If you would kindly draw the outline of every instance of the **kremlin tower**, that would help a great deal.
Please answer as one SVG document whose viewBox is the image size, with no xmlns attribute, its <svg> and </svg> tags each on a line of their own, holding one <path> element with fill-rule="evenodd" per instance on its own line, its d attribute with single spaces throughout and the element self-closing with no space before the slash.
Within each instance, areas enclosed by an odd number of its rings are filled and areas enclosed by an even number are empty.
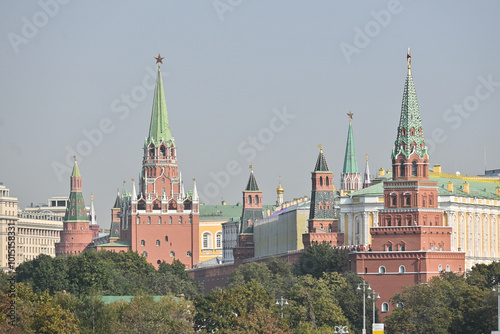
<svg viewBox="0 0 500 334">
<path fill-rule="evenodd" d="M 82 192 L 82 178 L 75 158 L 73 170 L 70 179 L 70 193 L 65 215 L 63 222 L 63 229 L 60 235 L 60 242 L 56 243 L 55 246 L 56 256 L 73 255 L 82 253 L 92 241 L 93 235 L 88 218 Z"/>
<path fill-rule="evenodd" d="M 344 233 L 338 233 L 338 220 L 335 216 L 333 182 L 333 174 L 329 169 L 325 156 L 321 147 L 314 170 L 311 177 L 312 183 L 310 211 L 308 222 L 308 233 L 303 234 L 303 242 L 305 249 L 315 243 L 327 242 L 332 246 L 339 246 L 344 244 Z"/>
<path fill-rule="evenodd" d="M 158 66 L 156 82 L 148 136 L 144 143 L 142 165 L 139 183 L 139 191 L 137 192 L 133 181 L 132 193 L 125 192 L 122 197 L 118 194 L 112 213 L 112 228 L 110 236 L 110 242 L 115 237 L 115 242 L 104 245 L 99 245 L 99 249 L 105 249 L 117 251 L 130 250 L 137 252 L 149 262 L 157 267 L 162 262 L 172 263 L 176 259 L 183 263 L 188 269 L 197 264 L 199 260 L 199 199 L 195 181 L 192 191 L 186 193 L 181 175 L 177 165 L 177 150 L 174 139 L 170 130 L 160 67 L 164 58 L 159 55 L 156 59 Z"/>
<path fill-rule="evenodd" d="M 428 281 L 431 277 L 439 275 L 441 271 L 463 272 L 465 268 L 465 253 L 451 251 L 451 243 L 452 227 L 444 225 L 443 210 L 438 208 L 438 194 L 437 183 L 429 181 L 429 156 L 425 142 L 415 88 L 411 71 L 411 57 L 408 50 L 408 68 L 404 91 L 399 124 L 395 143 L 392 152 L 392 180 L 384 182 L 384 209 L 379 211 L 379 225 L 370 229 L 372 240 L 371 251 L 353 253 L 350 257 L 351 269 L 371 284 L 372 288 L 378 292 L 382 298 L 377 303 L 383 317 L 390 311 L 390 299 L 405 286 Z M 390 276 L 391 284 L 386 283 Z"/>
</svg>

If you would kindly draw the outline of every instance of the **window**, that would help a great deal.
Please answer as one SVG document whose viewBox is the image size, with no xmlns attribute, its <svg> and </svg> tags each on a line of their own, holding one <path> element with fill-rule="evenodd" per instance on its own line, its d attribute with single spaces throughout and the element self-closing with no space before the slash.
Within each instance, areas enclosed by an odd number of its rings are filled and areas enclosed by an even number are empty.
<svg viewBox="0 0 500 334">
<path fill-rule="evenodd" d="M 147 257 L 147 252 L 145 251 L 142 252 L 142 257 Z"/>
<path fill-rule="evenodd" d="M 187 251 L 186 256 L 188 257 L 192 257 L 192 252 L 191 251 Z"/>
<path fill-rule="evenodd" d="M 179 217 L 179 224 L 182 224 L 182 217 Z"/>
<path fill-rule="evenodd" d="M 391 198 L 392 206 L 396 206 L 397 204 L 397 199 L 396 195 L 392 195 Z"/>
<path fill-rule="evenodd" d="M 411 199 L 410 195 L 406 195 L 408 196 L 405 196 L 405 204 L 408 206 L 412 205 L 411 204 Z"/>
<path fill-rule="evenodd" d="M 417 165 L 416 161 L 413 161 L 412 164 L 412 176 L 417 176 Z"/>
<path fill-rule="evenodd" d="M 156 240 L 156 246 L 160 246 L 160 240 Z"/>
<path fill-rule="evenodd" d="M 404 309 L 404 304 L 402 302 L 398 302 L 396 305 L 397 307 L 402 309 L 403 307 Z"/>
<path fill-rule="evenodd" d="M 212 235 L 209 233 L 211 232 L 204 232 L 202 238 L 202 248 L 207 249 L 211 249 L 212 247 Z"/>
<path fill-rule="evenodd" d="M 170 251 L 170 257 L 175 257 L 175 252 L 174 251 Z"/>
<path fill-rule="evenodd" d="M 255 195 L 255 204 L 259 204 L 259 199 L 258 195 Z"/>
<path fill-rule="evenodd" d="M 441 264 L 439 264 L 438 267 L 438 271 L 441 272 L 443 271 L 443 268 Z"/>
<path fill-rule="evenodd" d="M 147 223 L 150 224 L 151 224 L 151 217 L 148 217 Z"/>
<path fill-rule="evenodd" d="M 161 224 L 162 223 L 162 219 L 160 216 L 158 219 L 158 224 Z"/>
<path fill-rule="evenodd" d="M 141 240 L 141 246 L 145 246 L 145 240 Z"/>
<path fill-rule="evenodd" d="M 165 242 L 168 242 L 168 236 L 165 236 Z"/>
<path fill-rule="evenodd" d="M 446 265 L 446 271 L 449 272 L 450 270 L 450 265 Z"/>
<path fill-rule="evenodd" d="M 329 186 L 329 179 L 330 178 L 326 177 L 326 186 Z"/>
<path fill-rule="evenodd" d="M 323 179 L 321 175 L 320 178 L 320 186 L 323 186 Z"/>
<path fill-rule="evenodd" d="M 161 146 L 160 149 L 162 156 L 165 157 L 166 155 L 166 148 L 165 146 Z"/>
<path fill-rule="evenodd" d="M 252 199 L 251 195 L 248 195 L 248 203 L 251 204 L 252 204 Z"/>
<path fill-rule="evenodd" d="M 385 313 L 389 311 L 389 304 L 387 302 L 383 302 L 385 303 L 382 303 L 381 308 L 381 312 L 384 312 Z"/>
<path fill-rule="evenodd" d="M 400 245 L 400 249 L 398 250 L 402 251 L 405 251 L 405 245 L 403 244 L 404 245 Z"/>
<path fill-rule="evenodd" d="M 172 217 L 169 217 L 169 224 L 172 224 Z"/>
<path fill-rule="evenodd" d="M 405 267 L 406 266 L 402 265 L 400 266 L 399 267 L 399 273 L 405 273 L 406 272 Z"/>
<path fill-rule="evenodd" d="M 220 231 L 216 233 L 216 248 L 218 249 L 222 248 L 222 232 Z"/>
<path fill-rule="evenodd" d="M 189 219 L 189 224 L 192 224 L 192 216 L 190 216 Z"/>
<path fill-rule="evenodd" d="M 392 251 L 392 245 L 387 245 L 386 247 L 386 251 Z"/>
<path fill-rule="evenodd" d="M 405 176 L 405 169 L 404 162 L 403 160 L 399 163 L 401 163 L 400 170 L 400 176 Z"/>
<path fill-rule="evenodd" d="M 379 273 L 381 274 L 385 274 L 386 272 L 386 268 L 384 266 L 380 266 L 379 269 Z"/>
</svg>

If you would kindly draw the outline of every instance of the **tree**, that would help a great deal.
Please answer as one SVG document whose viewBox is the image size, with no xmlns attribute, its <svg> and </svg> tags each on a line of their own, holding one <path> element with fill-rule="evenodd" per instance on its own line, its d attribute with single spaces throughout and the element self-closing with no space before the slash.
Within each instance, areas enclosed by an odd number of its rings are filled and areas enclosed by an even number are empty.
<svg viewBox="0 0 500 334">
<path fill-rule="evenodd" d="M 320 244 L 314 244 L 307 249 L 301 256 L 299 261 L 294 268 L 294 273 L 298 275 L 311 275 L 316 278 L 320 278 L 325 272 L 345 272 L 348 261 L 347 258 L 347 253 L 336 248 L 331 247 L 328 243 L 324 242 Z"/>
</svg>

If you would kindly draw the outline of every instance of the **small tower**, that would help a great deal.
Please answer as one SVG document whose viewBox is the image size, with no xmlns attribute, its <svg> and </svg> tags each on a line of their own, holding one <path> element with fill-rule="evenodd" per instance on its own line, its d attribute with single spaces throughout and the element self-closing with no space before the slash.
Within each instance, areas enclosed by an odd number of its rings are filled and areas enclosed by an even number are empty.
<svg viewBox="0 0 500 334">
<path fill-rule="evenodd" d="M 90 227 L 82 192 L 82 179 L 75 156 L 74 166 L 70 180 L 70 193 L 65 216 L 63 222 L 63 229 L 61 232 L 60 242 L 55 244 L 56 252 L 56 256 L 75 255 L 80 253 L 85 250 L 88 245 L 92 242 L 92 231 Z"/>
<path fill-rule="evenodd" d="M 310 211 L 308 222 L 308 233 L 303 234 L 303 242 L 305 249 L 314 243 L 319 243 L 326 242 L 333 246 L 341 245 L 345 242 L 343 233 L 338 233 L 338 220 L 335 216 L 333 182 L 333 174 L 329 169 L 326 159 L 320 145 L 320 150 L 314 170 L 311 177 L 312 183 Z"/>
<path fill-rule="evenodd" d="M 122 202 L 120 194 L 119 189 L 117 189 L 117 198 L 116 196 L 115 202 L 112 209 L 111 210 L 111 216 L 110 237 L 108 241 L 113 242 L 117 241 L 120 237 L 120 211 L 122 206 Z"/>
<path fill-rule="evenodd" d="M 352 119 L 354 114 L 351 112 L 347 113 L 349 120 L 349 124 L 345 155 L 343 169 L 341 177 L 341 191 L 343 194 L 348 193 L 362 189 L 362 182 L 358 167 L 354 142 L 352 126 Z"/>
<path fill-rule="evenodd" d="M 284 188 L 282 187 L 281 180 L 281 175 L 279 178 L 279 185 L 277 189 L 276 188 L 277 196 L 276 206 L 279 206 L 283 204 L 284 202 L 284 195 L 283 197 L 284 192 Z"/>
<path fill-rule="evenodd" d="M 367 187 L 371 186 L 372 182 L 371 181 L 370 175 L 369 164 L 368 162 L 369 158 L 368 154 L 366 154 L 366 161 L 365 172 L 363 178 L 363 188 L 367 188 Z"/>
<path fill-rule="evenodd" d="M 240 230 L 238 237 L 238 246 L 233 249 L 233 253 L 235 264 L 237 265 L 242 263 L 244 259 L 254 257 L 254 252 L 253 229 L 255 222 L 259 221 L 263 219 L 262 202 L 262 192 L 259 188 L 254 174 L 253 168 L 250 164 L 250 175 L 245 189 L 243 192 L 243 207 L 241 219 Z"/>
<path fill-rule="evenodd" d="M 90 227 L 92 231 L 92 237 L 93 239 L 98 237 L 99 235 L 99 226 L 97 223 L 96 215 L 94 207 L 94 197 L 92 193 L 91 195 L 91 205 L 90 209 L 89 216 Z"/>
</svg>

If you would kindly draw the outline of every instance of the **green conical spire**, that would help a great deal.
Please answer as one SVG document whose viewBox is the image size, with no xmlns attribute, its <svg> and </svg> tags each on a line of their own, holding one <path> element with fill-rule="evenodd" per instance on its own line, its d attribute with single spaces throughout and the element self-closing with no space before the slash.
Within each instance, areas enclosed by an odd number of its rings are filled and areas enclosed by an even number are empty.
<svg viewBox="0 0 500 334">
<path fill-rule="evenodd" d="M 349 124 L 347 141 L 345 154 L 343 170 L 343 174 L 358 174 L 359 172 L 357 163 L 356 154 L 353 135 L 352 124 L 352 119 L 353 113 L 349 112 L 347 115 L 349 116 Z"/>
<path fill-rule="evenodd" d="M 400 120 L 397 136 L 393 153 L 394 158 L 400 151 L 407 157 L 411 154 L 413 150 L 422 158 L 427 152 L 422 126 L 415 87 L 412 76 L 411 69 L 411 59 L 410 50 L 408 50 L 408 70 L 403 95 Z"/>
<path fill-rule="evenodd" d="M 254 175 L 253 169 L 251 166 L 251 171 L 250 175 L 245 191 L 260 191 L 258 186 L 257 183 L 256 179 Z"/>
<path fill-rule="evenodd" d="M 158 69 L 152 111 L 149 134 L 148 140 L 148 144 L 152 142 L 152 143 L 156 144 L 162 141 L 171 142 L 172 140 L 169 124 L 167 111 L 164 92 L 162 78 L 160 68 L 161 58 L 159 61 L 160 55 L 158 59 L 157 57 Z"/>
<path fill-rule="evenodd" d="M 81 175 L 77 164 L 76 157 L 73 158 L 75 158 L 74 165 L 74 166 L 71 177 L 81 177 Z"/>
<path fill-rule="evenodd" d="M 67 207 L 65 215 L 64 221 L 69 222 L 88 222 L 88 217 L 86 213 L 86 209 L 82 192 L 82 178 L 75 158 L 74 166 L 72 174 L 70 178 L 71 180 L 70 193 Z"/>
</svg>

